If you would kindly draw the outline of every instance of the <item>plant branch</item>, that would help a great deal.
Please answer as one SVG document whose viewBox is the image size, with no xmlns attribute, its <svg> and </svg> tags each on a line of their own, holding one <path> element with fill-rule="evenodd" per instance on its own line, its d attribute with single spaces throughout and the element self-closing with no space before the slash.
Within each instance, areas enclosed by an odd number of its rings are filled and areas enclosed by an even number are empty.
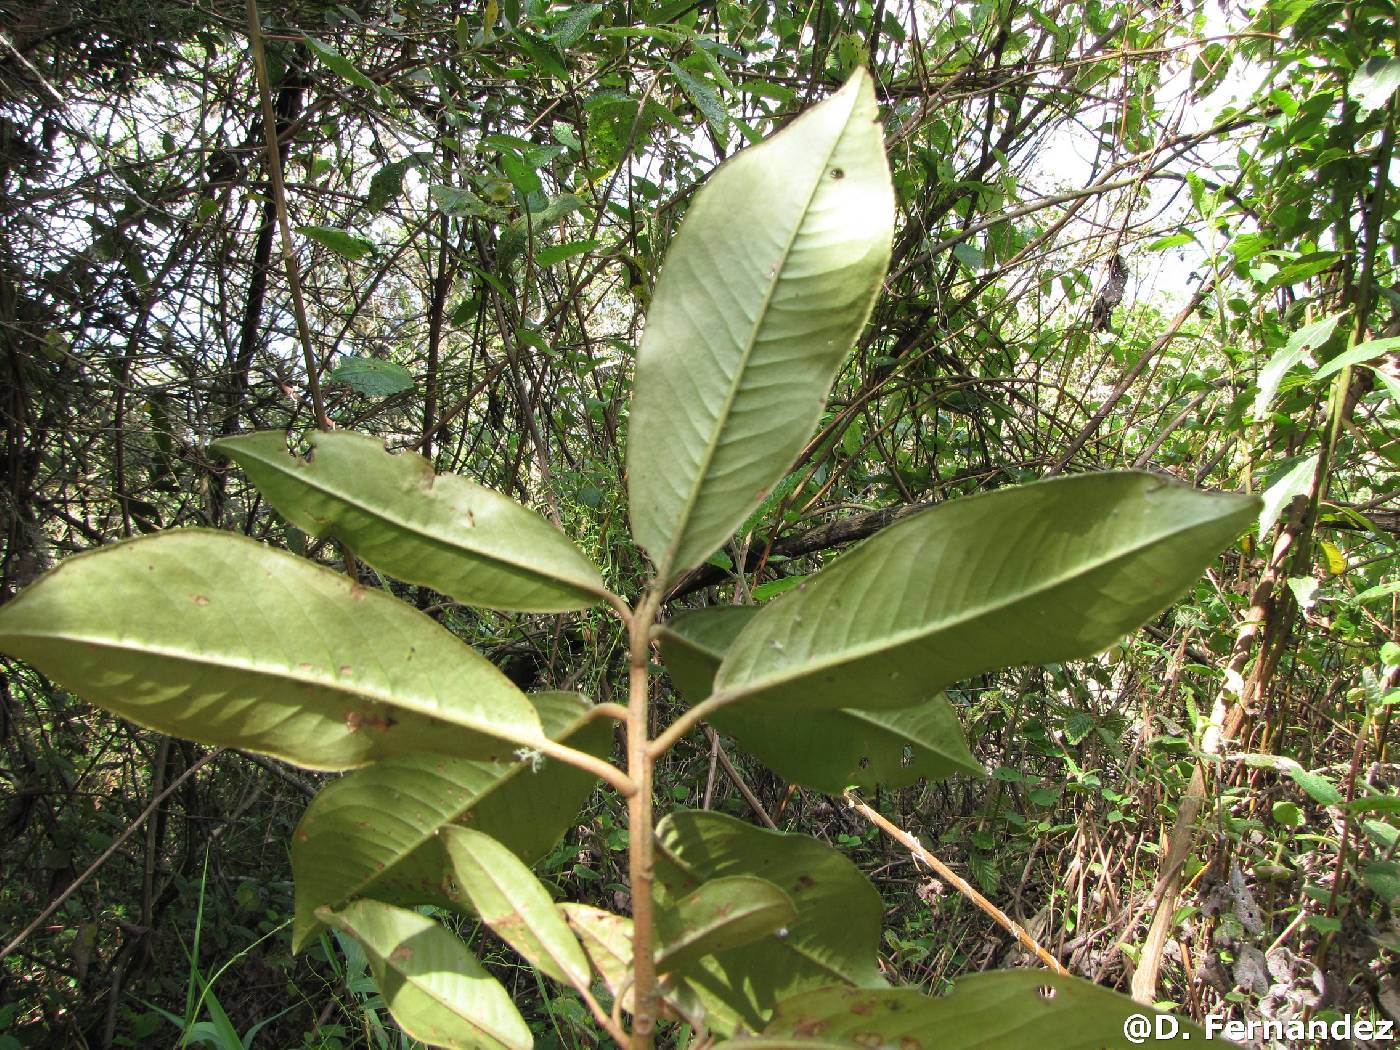
<svg viewBox="0 0 1400 1050">
<path fill-rule="evenodd" d="M 1028 932 L 936 857 L 927 851 L 915 837 L 897 826 L 859 799 L 853 790 L 848 790 L 843 794 L 849 805 L 877 827 L 909 850 L 912 858 L 933 870 L 938 876 L 951 884 L 968 899 L 1014 937 L 1026 949 L 1036 955 L 1043 964 L 1057 974 L 1069 976 L 1069 971 L 1047 950 L 1038 943 Z"/>
</svg>

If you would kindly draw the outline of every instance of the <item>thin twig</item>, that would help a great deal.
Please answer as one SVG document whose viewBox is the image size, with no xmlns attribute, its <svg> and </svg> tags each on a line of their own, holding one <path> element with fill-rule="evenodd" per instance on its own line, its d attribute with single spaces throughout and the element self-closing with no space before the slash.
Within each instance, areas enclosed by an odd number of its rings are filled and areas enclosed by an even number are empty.
<svg viewBox="0 0 1400 1050">
<path fill-rule="evenodd" d="M 0 951 L 0 959 L 9 956 L 31 935 L 78 889 L 108 861 L 123 844 L 160 806 L 171 795 L 192 775 L 215 757 L 224 752 L 220 750 L 208 753 L 196 761 L 151 801 L 144 811 L 117 836 L 103 853 L 33 920 L 30 924 L 8 942 Z"/>
<path fill-rule="evenodd" d="M 284 263 L 307 374 L 307 385 L 318 427 L 331 430 L 330 421 L 326 415 L 320 388 L 319 369 L 308 323 L 288 216 L 276 117 L 256 0 L 246 0 L 249 37 L 255 65 L 266 141 L 269 182 L 278 221 Z"/>
<path fill-rule="evenodd" d="M 1005 930 L 1013 935 L 1022 946 L 1036 955 L 1046 967 L 1059 974 L 1068 976 L 1069 972 L 1052 954 L 1038 943 L 1028 932 L 936 857 L 927 851 L 917 839 L 894 824 L 862 801 L 851 789 L 844 796 L 850 806 L 881 830 L 907 848 L 914 859 L 930 868 L 941 878 L 948 882 Z"/>
</svg>

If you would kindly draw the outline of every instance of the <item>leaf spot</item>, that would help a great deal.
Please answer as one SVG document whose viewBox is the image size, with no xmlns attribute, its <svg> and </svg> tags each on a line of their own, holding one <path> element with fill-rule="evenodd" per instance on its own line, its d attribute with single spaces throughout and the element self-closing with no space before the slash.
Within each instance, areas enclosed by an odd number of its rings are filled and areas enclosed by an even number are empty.
<svg viewBox="0 0 1400 1050">
<path fill-rule="evenodd" d="M 196 595 L 191 595 L 191 599 L 197 606 L 206 606 L 209 604 L 209 600 L 207 596 L 195 594 Z"/>
<path fill-rule="evenodd" d="M 361 583 L 354 583 L 351 588 L 349 593 L 352 600 L 359 601 L 363 601 L 366 594 L 366 589 Z"/>
<path fill-rule="evenodd" d="M 413 954 L 411 949 L 404 945 L 399 945 L 389 954 L 389 961 L 398 964 L 407 964 L 411 959 Z"/>
<path fill-rule="evenodd" d="M 830 176 L 833 180 L 842 180 L 845 176 L 844 169 L 837 167 L 831 169 Z"/>
</svg>

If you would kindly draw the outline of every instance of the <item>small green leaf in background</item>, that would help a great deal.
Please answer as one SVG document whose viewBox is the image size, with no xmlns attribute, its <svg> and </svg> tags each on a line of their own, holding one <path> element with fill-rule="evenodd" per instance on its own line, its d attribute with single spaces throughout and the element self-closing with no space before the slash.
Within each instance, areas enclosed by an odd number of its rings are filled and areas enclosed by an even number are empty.
<svg viewBox="0 0 1400 1050">
<path fill-rule="evenodd" d="M 1263 493 L 1257 524 L 1258 535 L 1261 540 L 1266 538 L 1283 513 L 1294 499 L 1308 491 L 1317 468 L 1317 455 L 1315 454 L 1300 461 L 1287 472 L 1270 485 Z"/>
<path fill-rule="evenodd" d="M 375 252 L 375 245 L 368 240 L 351 234 L 343 230 L 329 227 L 304 225 L 296 228 L 298 232 L 347 259 L 353 261 Z"/>
<path fill-rule="evenodd" d="M 1337 355 L 1318 368 L 1313 377 L 1314 381 L 1328 378 L 1347 367 L 1368 363 L 1400 346 L 1400 337 L 1387 337 L 1364 342 Z"/>
<path fill-rule="evenodd" d="M 1275 822 L 1286 827 L 1300 827 L 1304 822 L 1301 809 L 1297 804 L 1287 801 L 1275 802 L 1272 808 L 1272 816 Z"/>
<path fill-rule="evenodd" d="M 1350 94 L 1358 102 L 1363 113 L 1368 113 L 1386 104 L 1400 84 L 1400 59 L 1387 56 L 1373 56 L 1367 60 L 1354 75 L 1349 86 Z"/>
<path fill-rule="evenodd" d="M 341 362 L 331 371 L 330 378 L 349 387 L 364 396 L 380 398 L 388 397 L 411 389 L 414 385 L 412 377 L 406 368 L 396 362 L 374 358 L 350 356 L 342 358 Z"/>
<path fill-rule="evenodd" d="M 376 984 L 391 1014 L 409 1036 L 452 1050 L 527 1050 L 533 1046 L 533 1036 L 505 989 L 483 969 L 461 940 L 433 920 L 418 913 L 371 900 L 361 900 L 336 913 L 323 908 L 318 916 L 323 922 L 354 937 L 365 950 Z"/>
<path fill-rule="evenodd" d="M 1364 880 L 1369 887 L 1385 900 L 1390 901 L 1400 897 L 1400 865 L 1393 861 L 1374 861 L 1367 864 L 1363 872 Z"/>
<path fill-rule="evenodd" d="M 1288 768 L 1288 774 L 1303 791 L 1316 802 L 1322 805 L 1335 805 L 1343 802 L 1343 796 L 1332 781 L 1323 775 L 1309 771 L 1295 765 Z"/>
<path fill-rule="evenodd" d="M 409 168 L 418 162 L 418 156 L 412 156 L 388 163 L 378 169 L 371 179 L 366 200 L 366 206 L 370 211 L 377 212 L 383 210 L 389 202 L 396 198 L 402 193 L 405 176 Z"/>
<path fill-rule="evenodd" d="M 378 91 L 378 86 L 335 49 L 313 37 L 304 35 L 302 39 L 308 48 L 330 70 L 354 85 L 373 91 Z"/>
<path fill-rule="evenodd" d="M 594 250 L 599 246 L 600 242 L 594 238 L 550 246 L 537 251 L 535 257 L 537 265 L 546 267 Z"/>
<path fill-rule="evenodd" d="M 1253 403 L 1251 414 L 1256 421 L 1266 419 L 1271 404 L 1285 375 L 1301 362 L 1308 352 L 1327 343 L 1332 336 L 1338 323 L 1345 314 L 1337 313 L 1302 327 L 1292 334 L 1283 347 L 1276 351 L 1261 371 L 1258 380 L 1258 391 Z"/>
</svg>

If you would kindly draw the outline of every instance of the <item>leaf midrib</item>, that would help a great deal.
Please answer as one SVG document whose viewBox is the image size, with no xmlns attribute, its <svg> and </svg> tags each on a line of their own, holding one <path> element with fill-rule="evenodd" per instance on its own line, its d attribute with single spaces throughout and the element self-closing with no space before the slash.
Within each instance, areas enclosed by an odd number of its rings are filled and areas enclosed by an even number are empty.
<svg viewBox="0 0 1400 1050">
<path fill-rule="evenodd" d="M 464 543 L 459 544 L 443 538 L 417 524 L 396 519 L 329 484 L 325 478 L 314 474 L 314 464 L 308 468 L 297 467 L 294 461 L 290 466 L 274 458 L 256 455 L 259 462 L 289 479 L 301 480 L 327 497 L 365 514 L 384 526 L 403 530 L 449 556 L 466 552 L 504 569 L 519 572 L 547 584 L 560 584 L 592 597 L 603 597 L 607 589 L 573 580 L 549 575 L 529 565 L 500 554 Z M 425 490 L 430 493 L 437 479 L 437 475 L 430 475 Z M 338 530 L 338 523 L 329 522 L 330 529 Z M 469 479 L 461 478 L 466 484 L 473 484 Z M 567 537 L 560 535 L 566 543 Z"/>
<path fill-rule="evenodd" d="M 1123 561 L 1153 546 L 1209 525 L 1211 520 L 1198 520 L 1186 527 L 1156 534 L 1149 540 L 1133 544 L 1110 557 L 1088 563 L 1074 572 L 1057 576 L 1040 586 L 1019 592 L 1012 598 L 977 606 L 952 619 L 941 621 L 935 627 L 909 628 L 848 648 L 840 649 L 831 656 L 810 658 L 793 668 L 791 673 L 733 683 L 720 683 L 724 663 L 716 671 L 714 693 L 732 693 L 734 699 L 793 683 L 825 669 L 851 663 L 935 634 L 960 628 L 976 620 L 1002 611 L 1014 605 L 1040 597 L 1076 579 Z M 742 631 L 735 645 L 744 637 Z"/>
<path fill-rule="evenodd" d="M 490 730 L 490 723 L 480 724 L 448 717 L 439 709 L 430 709 L 403 702 L 402 694 L 395 694 L 390 698 L 376 690 L 346 688 L 347 683 L 334 683 L 270 667 L 245 664 L 234 661 L 191 656 L 188 652 L 153 646 L 134 646 L 117 643 L 109 639 L 86 637 L 74 634 L 55 635 L 50 633 L 41 634 L 27 631 L 8 631 L 0 635 L 5 638 L 29 638 L 43 642 L 78 645 L 135 656 L 148 656 L 204 668 L 211 672 L 230 671 L 283 682 L 289 685 L 313 685 L 350 695 L 365 702 L 403 709 L 426 718 L 462 728 L 474 730 L 490 737 L 528 746 L 537 745 L 545 739 L 543 731 L 539 737 Z M 298 709 L 304 709 L 304 705 L 297 704 Z"/>
<path fill-rule="evenodd" d="M 675 537 L 668 547 L 664 566 L 658 566 L 658 579 L 664 580 L 669 577 L 678 554 L 685 540 L 700 492 L 718 449 L 721 436 L 725 431 L 757 341 L 758 332 L 763 328 L 774 295 L 790 257 L 795 243 L 811 211 L 812 203 L 824 184 L 822 173 L 850 129 L 852 115 L 862 92 L 858 89 L 852 92 L 852 100 L 841 126 L 819 169 L 807 199 L 780 255 L 773 279 L 769 281 L 762 298 L 757 318 L 752 326 L 720 414 L 703 454 L 674 533 Z"/>
</svg>

